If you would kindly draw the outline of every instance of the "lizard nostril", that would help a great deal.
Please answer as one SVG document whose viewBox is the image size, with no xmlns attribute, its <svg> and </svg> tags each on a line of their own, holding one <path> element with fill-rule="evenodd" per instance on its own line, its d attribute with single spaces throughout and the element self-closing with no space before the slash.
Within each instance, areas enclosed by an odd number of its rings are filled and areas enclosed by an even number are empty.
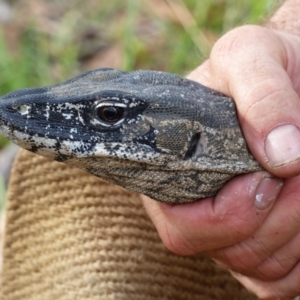
<svg viewBox="0 0 300 300">
<path fill-rule="evenodd" d="M 18 112 L 22 115 L 24 115 L 28 114 L 30 110 L 30 106 L 28 105 L 21 105 L 14 108 L 14 109 L 18 110 L 16 111 Z"/>
<path fill-rule="evenodd" d="M 185 154 L 184 158 L 185 160 L 189 159 L 194 156 L 195 152 L 196 152 L 197 146 L 201 136 L 201 132 L 197 132 L 192 136 L 189 147 L 186 153 Z"/>
</svg>

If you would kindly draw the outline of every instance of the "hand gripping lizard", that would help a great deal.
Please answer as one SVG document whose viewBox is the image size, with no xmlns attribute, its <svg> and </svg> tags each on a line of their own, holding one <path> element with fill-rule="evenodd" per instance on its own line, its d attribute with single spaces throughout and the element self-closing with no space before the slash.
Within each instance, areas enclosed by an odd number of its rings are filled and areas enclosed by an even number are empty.
<svg viewBox="0 0 300 300">
<path fill-rule="evenodd" d="M 63 83 L 48 87 L 23 89 L 8 94 L 0 98 L 0 132 L 18 145 L 33 152 L 80 168 L 97 176 L 115 183 L 133 191 L 145 194 L 157 200 L 172 203 L 192 202 L 201 198 L 214 195 L 229 180 L 239 174 L 261 170 L 261 167 L 249 152 L 238 123 L 234 101 L 229 98 L 196 82 L 169 73 L 154 71 L 136 71 L 129 73 L 112 69 L 99 69 L 82 74 Z"/>
</svg>

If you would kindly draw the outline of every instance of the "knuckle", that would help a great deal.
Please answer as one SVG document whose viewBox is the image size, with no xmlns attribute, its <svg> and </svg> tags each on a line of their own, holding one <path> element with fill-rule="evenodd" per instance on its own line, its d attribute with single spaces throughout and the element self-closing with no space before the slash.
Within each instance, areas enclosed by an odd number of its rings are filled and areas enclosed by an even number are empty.
<svg viewBox="0 0 300 300">
<path fill-rule="evenodd" d="M 283 265 L 282 265 L 281 261 L 271 256 L 270 256 L 261 264 L 257 267 L 257 273 L 260 278 L 260 279 L 267 280 L 278 280 L 284 277 L 290 270 Z"/>
<path fill-rule="evenodd" d="M 235 245 L 234 248 L 230 247 L 223 250 L 222 253 L 222 259 L 221 259 L 229 268 L 235 272 L 242 273 L 240 274 L 246 275 L 251 274 L 256 266 L 257 264 L 258 259 L 255 254 L 253 250 L 248 247 L 248 245 L 244 245 L 243 243 L 241 244 Z"/>
<path fill-rule="evenodd" d="M 237 57 L 242 55 L 244 58 L 244 52 L 240 51 L 248 48 L 256 47 L 253 44 L 253 39 L 257 40 L 262 39 L 267 35 L 268 30 L 260 26 L 254 25 L 245 25 L 236 28 L 230 31 L 220 38 L 215 44 L 212 50 L 211 56 L 217 59 L 218 62 L 226 61 L 233 56 L 236 60 Z"/>
<path fill-rule="evenodd" d="M 287 100 L 295 96 L 290 87 L 286 85 L 281 78 L 268 77 L 263 80 L 259 81 L 256 85 L 251 88 L 248 93 L 244 95 L 245 99 L 245 102 L 250 104 L 247 110 L 245 110 L 245 114 L 251 113 L 252 116 L 259 111 L 262 107 L 269 107 L 271 103 L 272 105 L 276 105 L 276 109 L 270 111 L 274 113 L 278 113 L 278 109 L 288 106 L 290 104 Z M 256 65 L 256 68 L 261 68 L 262 66 Z M 255 99 L 255 101 L 250 101 L 250 99 Z"/>
<path fill-rule="evenodd" d="M 183 234 L 176 230 L 175 232 L 173 228 L 171 228 L 166 224 L 163 225 L 165 226 L 159 226 L 158 229 L 159 234 L 166 248 L 172 252 L 178 255 L 192 255 L 196 253 L 197 252 L 193 247 L 191 243 L 188 240 Z"/>
</svg>

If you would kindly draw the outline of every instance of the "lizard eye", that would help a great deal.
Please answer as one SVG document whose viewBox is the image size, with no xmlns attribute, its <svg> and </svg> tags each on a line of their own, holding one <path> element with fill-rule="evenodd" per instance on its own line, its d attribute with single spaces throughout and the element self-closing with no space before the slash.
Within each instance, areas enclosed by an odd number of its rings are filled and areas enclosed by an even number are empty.
<svg viewBox="0 0 300 300">
<path fill-rule="evenodd" d="M 106 122 L 116 122 L 120 120 L 123 116 L 124 110 L 125 109 L 121 107 L 109 106 L 105 106 L 103 107 L 99 107 L 97 110 L 97 114 L 100 119 Z"/>
<path fill-rule="evenodd" d="M 98 120 L 101 121 L 102 125 L 106 126 L 117 125 L 121 123 L 124 119 L 125 117 L 125 113 L 126 105 L 122 103 L 108 102 L 103 102 L 98 104 L 95 108 L 95 116 L 96 114 Z"/>
</svg>

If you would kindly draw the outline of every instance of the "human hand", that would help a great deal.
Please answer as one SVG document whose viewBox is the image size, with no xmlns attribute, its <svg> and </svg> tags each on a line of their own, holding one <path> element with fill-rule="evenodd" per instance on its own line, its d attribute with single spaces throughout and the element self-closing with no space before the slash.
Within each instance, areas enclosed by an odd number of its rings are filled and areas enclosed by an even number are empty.
<svg viewBox="0 0 300 300">
<path fill-rule="evenodd" d="M 263 299 L 291 299 L 300 294 L 300 136 L 300 56 L 300 37 L 257 26 L 244 26 L 231 31 L 220 39 L 215 45 L 208 60 L 187 77 L 232 97 L 236 101 L 240 123 L 250 150 L 267 172 L 260 172 L 238 176 L 226 184 L 215 197 L 206 198 L 194 203 L 175 205 L 159 203 L 143 196 L 145 208 L 155 225 L 164 244 L 172 251 L 178 254 L 185 255 L 203 252 L 233 272 L 233 274 L 243 285 Z"/>
</svg>

